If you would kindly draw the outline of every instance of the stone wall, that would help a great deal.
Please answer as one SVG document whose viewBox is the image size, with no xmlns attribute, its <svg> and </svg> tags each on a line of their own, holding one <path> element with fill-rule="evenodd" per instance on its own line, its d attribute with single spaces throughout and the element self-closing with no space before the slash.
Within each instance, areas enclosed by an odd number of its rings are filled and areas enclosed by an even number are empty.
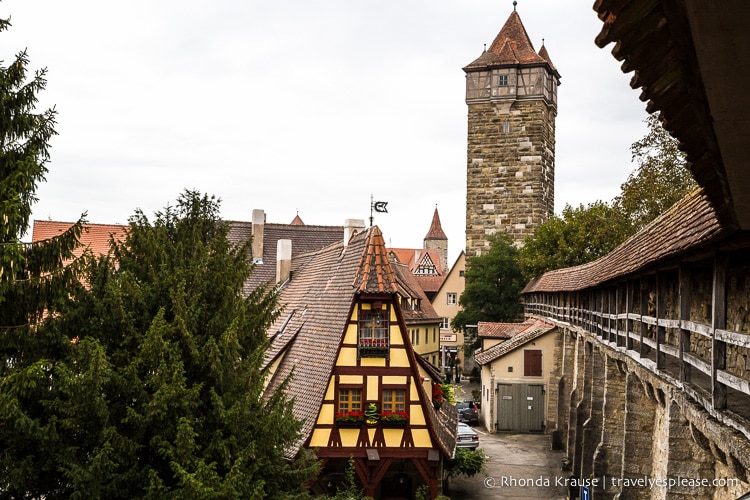
<svg viewBox="0 0 750 500">
<path fill-rule="evenodd" d="M 535 228 L 554 213 L 554 191 L 555 107 L 540 99 L 514 100 L 470 102 L 468 116 L 467 179 L 466 245 L 467 256 L 476 255 L 485 249 L 488 237 L 497 232 L 509 232 L 517 244 L 521 244 L 526 236 L 532 234 Z"/>
<path fill-rule="evenodd" d="M 557 431 L 565 434 L 564 443 L 571 474 L 581 480 L 597 479 L 590 491 L 590 499 L 677 499 L 700 498 L 719 500 L 734 500 L 750 490 L 750 442 L 747 437 L 736 430 L 719 422 L 693 401 L 686 393 L 629 356 L 622 350 L 603 343 L 593 335 L 576 327 L 562 327 L 562 340 L 559 344 L 562 390 L 557 398 L 568 404 L 568 412 L 562 412 Z"/>
</svg>

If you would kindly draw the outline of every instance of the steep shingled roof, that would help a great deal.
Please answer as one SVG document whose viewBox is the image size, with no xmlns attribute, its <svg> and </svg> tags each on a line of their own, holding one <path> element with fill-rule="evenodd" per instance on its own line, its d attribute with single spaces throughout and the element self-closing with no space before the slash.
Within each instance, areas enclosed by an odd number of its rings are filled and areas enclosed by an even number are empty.
<svg viewBox="0 0 750 500">
<path fill-rule="evenodd" d="M 417 277 L 413 275 L 406 265 L 398 262 L 394 262 L 390 264 L 394 272 L 398 285 L 404 289 L 400 291 L 409 297 L 419 299 L 419 306 L 414 308 L 402 308 L 402 312 L 405 319 L 408 323 L 429 323 L 440 322 L 441 318 L 435 310 L 427 297 L 418 281 Z"/>
<path fill-rule="evenodd" d="M 375 225 L 367 233 L 367 238 L 366 247 L 361 256 L 360 262 L 352 285 L 356 288 L 358 292 L 365 293 L 380 294 L 384 293 L 389 294 L 397 291 L 397 286 L 395 277 L 391 268 L 387 253 L 383 236 L 379 228 Z"/>
<path fill-rule="evenodd" d="M 259 286 L 269 283 L 274 283 L 276 278 L 276 264 L 277 242 L 281 239 L 288 239 L 292 241 L 292 257 L 322 248 L 343 240 L 344 230 L 343 226 L 295 225 L 293 220 L 291 224 L 265 223 L 264 227 L 262 263 L 255 264 L 253 272 L 244 287 L 244 293 L 248 294 Z M 243 221 L 229 221 L 230 227 L 228 239 L 234 243 L 243 244 L 252 237 L 252 223 Z"/>
<path fill-rule="evenodd" d="M 539 54 L 535 51 L 518 13 L 514 10 L 490 46 L 488 50 L 484 51 L 481 56 L 463 68 L 466 72 L 477 70 L 503 66 L 532 65 L 547 65 L 553 73 L 558 74 L 545 48 L 543 47 L 544 54 Z"/>
<path fill-rule="evenodd" d="M 425 235 L 424 240 L 446 240 L 448 239 L 445 233 L 442 228 L 438 210 L 439 209 L 435 208 L 431 225 L 426 236 Z"/>
</svg>

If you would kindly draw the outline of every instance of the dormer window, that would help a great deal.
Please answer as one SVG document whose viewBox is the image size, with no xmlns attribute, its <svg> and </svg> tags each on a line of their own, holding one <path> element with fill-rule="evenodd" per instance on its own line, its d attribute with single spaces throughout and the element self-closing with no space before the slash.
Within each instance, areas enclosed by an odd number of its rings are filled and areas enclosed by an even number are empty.
<svg viewBox="0 0 750 500">
<path fill-rule="evenodd" d="M 374 308 L 369 310 L 365 309 L 360 310 L 358 326 L 358 348 L 360 358 L 369 357 L 389 357 L 389 330 L 390 332 L 388 311 L 381 308 Z"/>
</svg>

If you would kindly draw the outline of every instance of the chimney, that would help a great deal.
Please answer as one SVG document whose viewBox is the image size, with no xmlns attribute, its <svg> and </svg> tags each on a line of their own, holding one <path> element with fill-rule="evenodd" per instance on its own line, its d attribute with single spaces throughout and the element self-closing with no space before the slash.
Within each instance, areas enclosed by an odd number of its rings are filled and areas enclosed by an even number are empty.
<svg viewBox="0 0 750 500">
<path fill-rule="evenodd" d="M 365 230 L 365 224 L 363 219 L 346 219 L 344 226 L 344 246 L 347 246 L 350 239 L 356 234 L 360 232 Z"/>
<path fill-rule="evenodd" d="M 254 209 L 252 212 L 252 245 L 251 247 L 253 263 L 263 264 L 263 240 L 264 232 L 265 214 L 262 209 Z"/>
<path fill-rule="evenodd" d="M 277 242 L 277 256 L 276 279 L 276 283 L 279 284 L 283 283 L 288 280 L 291 276 L 292 243 L 291 239 L 279 239 Z"/>
</svg>

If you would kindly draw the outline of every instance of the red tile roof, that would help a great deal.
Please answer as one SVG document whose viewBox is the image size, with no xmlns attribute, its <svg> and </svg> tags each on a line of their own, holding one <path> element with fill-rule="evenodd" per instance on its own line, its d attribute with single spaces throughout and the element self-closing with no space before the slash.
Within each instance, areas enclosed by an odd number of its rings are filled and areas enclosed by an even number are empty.
<svg viewBox="0 0 750 500">
<path fill-rule="evenodd" d="M 440 322 L 441 318 L 438 314 L 425 294 L 416 277 L 403 263 L 393 262 L 391 264 L 399 288 L 399 292 L 408 297 L 419 299 L 419 305 L 413 309 L 411 307 L 407 308 L 402 308 L 402 313 L 407 324 L 422 323 L 433 323 Z"/>
<path fill-rule="evenodd" d="M 529 327 L 528 323 L 509 323 L 487 322 L 483 322 L 479 321 L 477 325 L 478 336 L 482 338 L 509 339 Z"/>
<path fill-rule="evenodd" d="M 483 52 L 481 56 L 464 68 L 465 71 L 479 70 L 493 67 L 527 65 L 548 65 L 553 73 L 557 73 L 545 48 L 543 47 L 544 55 L 538 54 L 534 49 L 518 13 L 514 10 L 492 43 L 489 49 Z"/>
<path fill-rule="evenodd" d="M 95 255 L 105 255 L 109 253 L 111 239 L 113 238 L 117 241 L 124 241 L 127 231 L 128 226 L 86 223 L 83 228 L 80 240 L 83 246 L 74 250 L 74 255 L 79 258 L 85 249 L 89 249 Z M 71 228 L 74 223 L 70 222 L 64 222 L 40 220 L 35 220 L 33 223 L 32 238 L 32 242 L 36 242 L 49 239 L 59 235 Z"/>
<path fill-rule="evenodd" d="M 418 249 L 396 248 L 390 248 L 387 250 L 397 258 L 399 262 L 406 264 L 413 273 L 425 259 L 426 255 L 435 266 L 438 274 L 443 274 L 439 251 L 432 249 Z"/>
<path fill-rule="evenodd" d="M 446 240 L 448 239 L 445 233 L 442 228 L 437 207 L 435 209 L 431 225 L 426 236 L 425 236 L 424 240 Z"/>
<path fill-rule="evenodd" d="M 386 294 L 397 292 L 397 287 L 396 280 L 391 268 L 386 249 L 382 233 L 378 227 L 374 226 L 368 231 L 365 251 L 362 254 L 354 281 L 352 285 L 361 293 L 371 293 L 375 294 L 388 293 Z"/>
<path fill-rule="evenodd" d="M 536 319 L 529 319 L 522 323 L 512 324 L 502 324 L 508 325 L 507 330 L 514 333 L 510 339 L 495 345 L 485 350 L 476 351 L 474 357 L 477 363 L 481 365 L 485 365 L 555 329 L 556 327 Z"/>
</svg>

